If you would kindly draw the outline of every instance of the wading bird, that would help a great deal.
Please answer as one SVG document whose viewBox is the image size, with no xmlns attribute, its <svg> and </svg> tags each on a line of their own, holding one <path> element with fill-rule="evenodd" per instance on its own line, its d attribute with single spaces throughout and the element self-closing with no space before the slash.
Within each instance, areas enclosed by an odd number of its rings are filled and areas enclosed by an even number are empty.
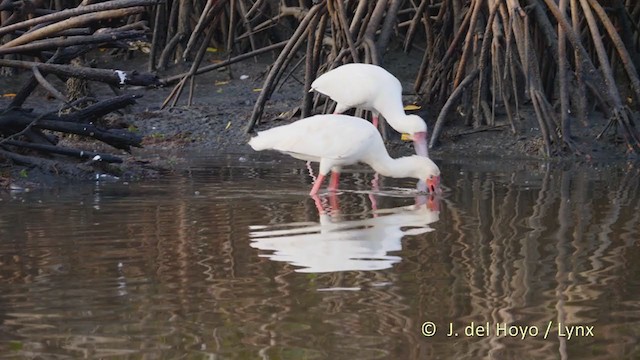
<svg viewBox="0 0 640 360">
<path fill-rule="evenodd" d="M 437 165 L 429 158 L 415 155 L 395 159 L 390 157 L 385 147 L 382 139 L 376 127 L 366 120 L 352 116 L 335 114 L 315 115 L 292 123 L 260 132 L 248 142 L 255 151 L 270 150 L 275 150 L 289 155 L 298 159 L 315 162 L 319 162 L 319 174 L 311 190 L 310 195 L 315 195 L 320 188 L 326 175 L 331 171 L 331 178 L 328 189 L 332 191 L 337 191 L 340 171 L 343 166 L 350 165 L 360 162 L 368 164 L 378 173 L 384 176 L 399 178 L 411 177 L 426 183 L 427 187 L 431 192 L 435 192 L 440 180 L 440 171 Z"/>
<path fill-rule="evenodd" d="M 426 141 L 427 133 L 427 127 L 425 121 L 417 115 L 406 115 L 402 101 L 402 85 L 396 77 L 380 66 L 369 64 L 351 63 L 340 66 L 321 75 L 311 85 L 311 90 L 327 96 L 337 103 L 335 111 L 336 114 L 342 113 L 351 108 L 359 108 L 373 112 L 373 124 L 377 129 L 379 115 L 383 116 L 391 127 L 399 133 L 406 133 L 410 135 L 414 143 L 414 147 L 417 155 L 428 157 L 428 150 Z"/>
</svg>

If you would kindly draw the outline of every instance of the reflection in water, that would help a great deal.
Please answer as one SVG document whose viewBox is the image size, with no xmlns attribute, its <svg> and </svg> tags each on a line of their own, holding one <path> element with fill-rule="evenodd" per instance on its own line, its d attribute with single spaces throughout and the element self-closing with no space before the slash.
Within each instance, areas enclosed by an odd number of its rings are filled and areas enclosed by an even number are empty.
<svg viewBox="0 0 640 360">
<path fill-rule="evenodd" d="M 639 332 L 640 304 L 636 299 L 640 289 L 637 273 L 627 265 L 631 256 L 638 253 L 635 243 L 640 225 L 637 169 L 575 170 L 552 170 L 544 166 L 532 175 L 521 172 L 497 175 L 478 172 L 463 172 L 455 187 L 463 191 L 452 192 L 445 205 L 451 213 L 444 215 L 454 220 L 449 239 L 455 244 L 451 249 L 452 267 L 448 271 L 453 277 L 454 289 L 461 289 L 467 296 L 453 290 L 448 301 L 458 300 L 451 309 L 455 315 L 439 318 L 442 322 L 453 321 L 460 334 L 471 321 L 477 323 L 535 325 L 542 333 L 551 320 L 550 340 L 540 335 L 523 341 L 516 337 L 483 337 L 472 346 L 473 351 L 500 358 L 518 356 L 518 350 L 526 349 L 566 359 L 572 354 L 580 357 L 598 355 L 603 358 L 618 358 L 638 353 L 638 346 L 623 334 L 630 325 Z M 598 336 L 568 339 L 565 331 L 558 328 L 559 324 L 593 326 Z M 609 302 L 610 297 L 626 298 L 623 312 Z M 608 346 L 608 351 L 596 351 L 602 345 Z M 623 314 L 613 325 L 610 319 Z M 610 346 L 613 338 L 618 345 Z"/>
<path fill-rule="evenodd" d="M 329 209 L 319 214 L 316 203 L 306 195 L 309 183 L 305 170 L 281 164 L 270 158 L 263 163 L 234 163 L 192 168 L 186 176 L 155 182 L 94 184 L 16 194 L 0 194 L 0 359 L 11 358 L 297 358 L 379 358 L 383 359 L 460 358 L 508 359 L 518 357 L 547 358 L 638 358 L 640 326 L 640 197 L 639 170 L 632 165 L 586 168 L 522 163 L 507 171 L 502 164 L 461 164 L 442 162 L 444 192 L 438 210 L 412 205 L 412 198 L 381 195 L 376 198 L 378 211 L 372 211 L 369 197 L 357 191 L 369 190 L 372 172 L 356 171 L 344 175 L 344 192 L 338 196 L 340 213 Z M 348 263 L 351 271 L 318 272 L 336 263 L 315 262 L 296 248 L 279 246 L 283 236 L 305 250 L 321 244 L 325 249 L 340 243 L 342 264 Z M 495 335 L 495 324 L 537 326 L 541 334 L 525 338 Z M 556 328 L 558 323 L 593 326 L 594 336 L 568 339 Z M 471 324 L 490 323 L 493 332 L 487 336 L 465 336 L 465 330 Z M 413 188 L 414 182 L 382 178 L 381 189 Z M 430 321 L 438 326 L 434 337 L 421 336 L 421 323 Z M 285 262 L 263 257 L 267 251 L 285 256 Z M 366 263 L 385 269 L 363 272 Z M 459 336 L 446 337 L 449 323 Z M 554 326 L 545 340 L 543 335 L 550 320 Z M 253 247 L 269 241 L 268 251 Z M 300 273 L 315 268 L 317 273 Z"/>
<path fill-rule="evenodd" d="M 348 214 L 334 211 L 319 211 L 319 223 L 294 223 L 263 226 L 255 225 L 250 227 L 251 246 L 261 250 L 273 251 L 272 255 L 262 255 L 274 261 L 284 261 L 300 267 L 295 271 L 311 273 L 357 270 L 379 270 L 389 268 L 402 259 L 398 256 L 388 254 L 402 250 L 401 240 L 404 235 L 419 235 L 434 230 L 428 225 L 438 220 L 437 206 L 427 200 L 427 196 L 419 196 L 414 205 L 378 210 L 366 215 L 365 219 L 347 220 Z M 316 202 L 321 201 L 316 197 Z"/>
</svg>

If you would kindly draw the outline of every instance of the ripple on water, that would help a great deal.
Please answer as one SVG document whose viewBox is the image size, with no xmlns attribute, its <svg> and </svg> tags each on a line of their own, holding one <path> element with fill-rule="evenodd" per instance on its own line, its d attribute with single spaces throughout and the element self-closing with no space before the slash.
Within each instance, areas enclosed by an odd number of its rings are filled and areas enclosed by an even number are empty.
<svg viewBox="0 0 640 360">
<path fill-rule="evenodd" d="M 443 358 L 522 357 L 523 352 L 539 358 L 577 357 L 636 358 L 640 351 L 637 344 L 640 288 L 637 238 L 640 225 L 637 171 L 630 167 L 598 173 L 545 166 L 492 170 L 441 160 L 445 190 L 434 203 L 420 200 L 413 181 L 382 179 L 379 191 L 371 191 L 372 172 L 364 167 L 351 168 L 342 176 L 341 190 L 334 199 L 323 191 L 317 202 L 307 194 L 312 182 L 303 163 L 266 157 L 239 164 L 228 158 L 206 162 L 178 176 L 142 182 L 93 182 L 72 187 L 3 195 L 0 211 L 0 358 L 179 358 L 183 357 L 276 358 L 418 358 L 430 355 Z M 469 322 L 500 322 L 542 326 L 551 320 L 595 326 L 596 337 L 564 342 L 556 335 L 551 339 L 473 338 L 421 337 L 420 323 L 433 320 L 442 329 L 451 321 L 462 331 Z"/>
</svg>

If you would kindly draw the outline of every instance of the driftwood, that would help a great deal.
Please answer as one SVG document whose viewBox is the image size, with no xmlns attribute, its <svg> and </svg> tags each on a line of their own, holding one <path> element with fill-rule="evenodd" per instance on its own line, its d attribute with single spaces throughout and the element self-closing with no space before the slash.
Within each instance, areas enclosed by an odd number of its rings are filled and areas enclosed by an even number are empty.
<svg viewBox="0 0 640 360">
<path fill-rule="evenodd" d="M 118 149 L 130 151 L 132 147 L 141 147 L 142 137 L 125 129 L 110 129 L 99 126 L 94 123 L 97 118 L 126 106 L 133 104 L 138 96 L 132 95 L 126 95 L 105 101 L 97 103 L 78 112 L 62 115 L 51 113 L 38 114 L 22 109 L 9 109 L 0 114 L 0 133 L 2 137 L 0 145 L 4 150 L 0 156 L 13 160 L 27 161 L 31 164 L 40 164 L 31 156 L 22 158 L 19 152 L 34 151 L 46 155 L 59 155 L 98 162 L 121 163 L 122 159 L 114 155 L 57 146 L 57 138 L 42 133 L 43 130 L 77 135 L 92 138 L 106 143 Z M 9 156 L 9 152 L 17 153 Z"/>
<path fill-rule="evenodd" d="M 91 5 L 84 6 L 80 6 L 76 8 L 59 11 L 52 14 L 37 17 L 10 25 L 0 27 L 0 36 L 17 30 L 31 27 L 39 24 L 50 23 L 96 12 L 103 11 L 122 9 L 130 7 L 145 6 L 153 5 L 163 2 L 156 0 L 113 0 Z"/>
<path fill-rule="evenodd" d="M 2 142 L 2 144 L 16 147 L 37 150 L 46 154 L 59 154 L 89 160 L 102 161 L 112 163 L 121 163 L 124 161 L 120 158 L 109 154 L 103 154 L 95 152 L 74 149 L 66 148 L 58 146 L 42 144 L 38 144 L 14 140 L 7 140 Z"/>
<path fill-rule="evenodd" d="M 135 7 L 131 8 L 104 11 L 96 13 L 81 15 L 52 24 L 27 33 L 19 37 L 0 46 L 0 49 L 7 49 L 19 45 L 23 45 L 32 41 L 39 40 L 61 31 L 101 20 L 111 19 L 117 17 L 127 16 L 140 13 L 144 11 L 144 7 Z"/>
<path fill-rule="evenodd" d="M 160 82 L 155 74 L 129 70 L 101 69 L 67 65 L 74 59 L 82 56 L 99 47 L 126 48 L 130 46 L 127 41 L 144 40 L 147 33 L 147 23 L 131 17 L 146 11 L 145 7 L 161 4 L 159 0 L 114 0 L 101 3 L 88 5 L 82 4 L 75 8 L 44 12 L 24 3 L 11 7 L 7 6 L 7 1 L 3 2 L 3 10 L 14 12 L 8 17 L 5 11 L 0 18 L 0 57 L 0 67 L 31 71 L 32 75 L 16 95 L 10 105 L 0 115 L 0 157 L 18 163 L 58 170 L 65 169 L 72 174 L 75 168 L 97 167 L 101 171 L 112 171 L 109 167 L 103 168 L 106 163 L 121 163 L 123 159 L 115 155 L 58 146 L 58 139 L 61 134 L 72 134 L 101 141 L 115 148 L 129 152 L 132 147 L 141 147 L 142 137 L 126 129 L 110 128 L 98 124 L 103 116 L 135 103 L 136 95 L 124 95 L 102 101 L 83 99 L 70 103 L 63 91 L 54 87 L 46 76 L 55 76 L 64 80 L 70 78 L 100 82 L 116 87 L 131 86 L 159 86 Z M 65 114 L 49 113 L 39 114 L 20 108 L 39 84 L 68 108 L 76 110 Z M 36 57 L 37 61 L 16 58 L 17 54 Z M 89 106 L 78 108 L 77 104 L 89 102 Z M 124 18 L 127 23 L 123 25 L 117 21 Z M 105 24 L 111 24 L 116 27 L 108 28 Z M 75 158 L 79 162 L 67 161 Z"/>
<path fill-rule="evenodd" d="M 4 49 L 0 49 L 0 55 L 23 53 L 32 53 L 47 50 L 54 50 L 71 46 L 87 44 L 100 44 L 127 39 L 142 39 L 144 35 L 143 31 L 131 30 L 114 33 L 97 34 L 82 36 L 66 36 L 44 40 L 33 41 L 27 44 Z"/>
<path fill-rule="evenodd" d="M 86 45 L 82 46 L 71 46 L 63 49 L 59 48 L 46 62 L 51 64 L 68 62 L 72 59 L 83 55 L 93 49 L 93 45 Z M 18 108 L 22 106 L 28 97 L 35 89 L 38 84 L 38 82 L 35 75 L 32 75 L 27 81 L 16 95 L 8 107 L 11 108 Z"/>
<path fill-rule="evenodd" d="M 109 174 L 117 177 L 121 172 L 119 168 L 110 165 L 118 161 L 110 162 L 101 159 L 95 160 L 91 159 L 80 163 L 69 162 L 61 158 L 45 158 L 28 155 L 20 154 L 0 148 L 0 157 L 12 161 L 13 163 L 30 167 L 35 167 L 56 175 L 64 175 L 75 178 L 95 179 L 100 174 Z M 97 154 L 93 157 L 100 156 L 100 154 Z"/>
<path fill-rule="evenodd" d="M 137 96 L 133 95 L 125 95 L 105 102 L 96 104 L 83 110 L 81 114 L 58 115 L 53 113 L 45 114 L 35 114 L 23 109 L 10 109 L 0 114 L 0 130 L 6 139 L 14 136 L 21 131 L 31 128 L 49 130 L 80 135 L 97 139 L 117 148 L 129 151 L 131 146 L 141 147 L 141 136 L 126 130 L 118 129 L 104 129 L 92 123 L 96 118 L 106 113 L 115 111 L 125 106 L 132 104 Z"/>
<path fill-rule="evenodd" d="M 24 69 L 31 69 L 35 67 L 42 72 L 55 74 L 60 76 L 71 77 L 79 77 L 87 80 L 98 81 L 111 85 L 122 86 L 127 85 L 150 86 L 156 86 L 160 85 L 159 79 L 156 75 L 148 73 L 140 73 L 136 71 L 111 70 L 103 69 L 97 69 L 64 65 L 49 64 L 14 60 L 8 60 L 0 59 L 0 66 L 12 67 Z"/>
</svg>

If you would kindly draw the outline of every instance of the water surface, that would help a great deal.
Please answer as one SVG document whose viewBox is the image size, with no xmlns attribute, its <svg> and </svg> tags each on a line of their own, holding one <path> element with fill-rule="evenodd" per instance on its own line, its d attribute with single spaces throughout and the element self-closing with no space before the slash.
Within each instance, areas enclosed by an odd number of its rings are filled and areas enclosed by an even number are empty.
<svg viewBox="0 0 640 360">
<path fill-rule="evenodd" d="M 523 163 L 508 167 L 497 162 L 437 160 L 443 170 L 443 193 L 434 199 L 414 193 L 412 180 L 381 179 L 381 190 L 371 192 L 372 172 L 359 166 L 344 174 L 338 196 L 308 197 L 311 181 L 303 162 L 262 155 L 254 157 L 199 158 L 184 174 L 143 182 L 101 181 L 44 190 L 0 194 L 0 358 L 239 358 L 300 359 L 521 358 L 524 351 L 531 358 L 635 358 L 639 356 L 640 310 L 640 248 L 637 243 L 640 221 L 638 169 L 631 165 L 575 166 Z"/>
</svg>

